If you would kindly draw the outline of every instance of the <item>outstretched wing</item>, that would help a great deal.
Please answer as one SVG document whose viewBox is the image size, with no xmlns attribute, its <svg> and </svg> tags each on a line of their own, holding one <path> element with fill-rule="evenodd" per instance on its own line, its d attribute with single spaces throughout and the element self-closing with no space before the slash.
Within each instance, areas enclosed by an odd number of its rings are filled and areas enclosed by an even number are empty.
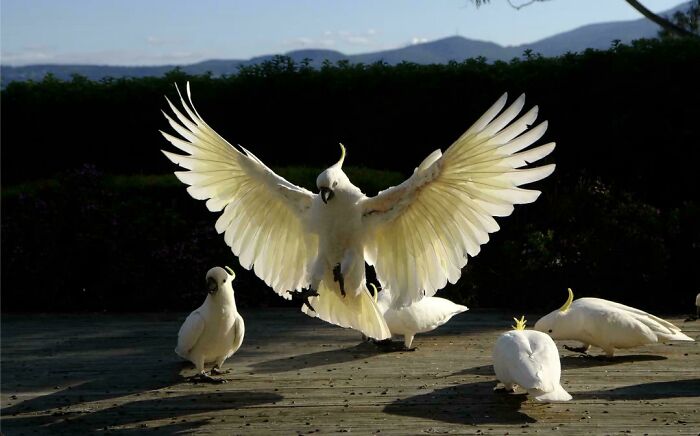
<svg viewBox="0 0 700 436">
<path fill-rule="evenodd" d="M 501 113 L 508 97 L 505 93 L 497 102 L 442 154 L 439 149 L 429 155 L 406 181 L 363 201 L 363 220 L 370 229 L 365 244 L 365 260 L 374 266 L 382 287 L 394 289 L 392 306 L 396 307 L 409 305 L 425 296 L 432 296 L 448 282 L 454 283 L 458 280 L 469 256 L 478 255 L 481 245 L 489 241 L 489 234 L 500 229 L 493 217 L 511 215 L 515 204 L 529 203 L 536 200 L 541 192 L 523 189 L 518 186 L 545 178 L 554 171 L 554 165 L 525 169 L 521 168 L 546 156 L 554 149 L 555 143 L 550 143 L 522 151 L 540 138 L 548 127 L 546 121 L 525 132 L 536 119 L 538 110 L 536 106 L 513 122 L 524 106 L 524 95 L 520 96 L 511 106 Z"/>
<path fill-rule="evenodd" d="M 244 268 L 251 269 L 280 295 L 290 298 L 286 291 L 305 288 L 309 281 L 308 267 L 318 252 L 316 237 L 306 230 L 305 223 L 315 194 L 294 185 L 276 174 L 251 153 L 243 148 L 241 152 L 220 136 L 202 120 L 193 105 L 188 82 L 187 87 L 188 105 L 177 90 L 186 116 L 167 100 L 177 120 L 163 112 L 170 125 L 182 138 L 161 132 L 168 141 L 187 155 L 162 151 L 171 161 L 189 170 L 174 173 L 180 180 L 190 186 L 186 189 L 193 198 L 206 201 L 208 209 L 215 212 L 223 211 L 216 223 L 216 232 L 223 233 L 225 242 L 230 246 Z"/>
</svg>

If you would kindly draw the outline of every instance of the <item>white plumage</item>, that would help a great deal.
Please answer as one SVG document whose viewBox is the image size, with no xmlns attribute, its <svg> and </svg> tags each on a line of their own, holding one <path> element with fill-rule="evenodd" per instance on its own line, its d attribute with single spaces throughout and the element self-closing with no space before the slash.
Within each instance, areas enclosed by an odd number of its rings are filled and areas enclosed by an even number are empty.
<svg viewBox="0 0 700 436">
<path fill-rule="evenodd" d="M 628 348 L 665 341 L 693 341 L 693 339 L 682 333 L 680 329 L 671 323 L 644 311 L 614 302 L 598 298 L 580 298 L 573 301 L 573 292 L 569 289 L 569 298 L 563 307 L 538 320 L 534 327 L 537 330 L 548 333 L 554 339 L 571 340 L 580 341 L 583 345 L 580 350 L 585 352 L 592 344 L 604 350 L 607 356 L 613 357 L 615 348 Z"/>
<path fill-rule="evenodd" d="M 522 387 L 538 401 L 567 401 L 572 399 L 571 395 L 566 392 L 560 384 L 561 368 L 560 360 L 557 348 L 551 337 L 538 331 L 524 330 L 524 320 L 522 317 L 516 329 L 502 334 L 496 342 L 493 351 L 494 370 L 497 378 L 504 386 L 506 390 L 511 391 L 517 386 Z"/>
<path fill-rule="evenodd" d="M 698 293 L 695 300 L 696 310 L 696 317 L 700 318 L 700 293 Z"/>
<path fill-rule="evenodd" d="M 438 297 L 426 297 L 408 306 L 397 309 L 391 308 L 391 297 L 389 289 L 385 289 L 377 295 L 374 287 L 375 298 L 392 335 L 402 335 L 404 339 L 404 344 L 407 349 L 411 348 L 412 342 L 416 334 L 429 332 L 446 323 L 454 316 L 469 309 L 465 306 L 456 304 L 449 300 Z"/>
<path fill-rule="evenodd" d="M 188 170 L 175 173 L 195 199 L 205 200 L 210 211 L 222 212 L 215 226 L 245 268 L 251 269 L 281 296 L 289 298 L 288 292 L 306 288 L 318 291 L 318 296 L 308 299 L 316 311 L 303 307 L 304 312 L 335 324 L 356 329 L 373 338 L 385 339 L 391 336 L 383 317 L 366 289 L 365 262 L 374 265 L 382 287 L 396 290 L 391 306 L 397 309 L 432 295 L 449 281 L 453 283 L 458 280 L 469 256 L 475 256 L 491 234 L 499 229 L 494 217 L 510 215 L 514 204 L 531 203 L 540 192 L 517 187 L 547 177 L 554 169 L 554 165 L 523 169 L 521 168 L 546 156 L 554 149 L 554 142 L 523 151 L 543 135 L 547 126 L 546 121 L 527 131 L 537 116 L 537 106 L 516 119 L 524 104 L 524 95 L 503 111 L 507 98 L 505 94 L 470 128 L 442 154 L 439 149 L 431 153 L 405 182 L 369 198 L 353 185 L 342 170 L 344 151 L 340 161 L 320 174 L 317 180 L 318 195 L 296 186 L 278 176 L 246 149 L 233 147 L 204 122 L 193 107 L 188 83 L 188 104 L 179 96 L 185 115 L 168 101 L 176 120 L 166 114 L 169 124 L 182 138 L 163 133 L 165 138 L 186 155 L 164 152 L 169 159 Z"/>
<path fill-rule="evenodd" d="M 195 366 L 200 376 L 207 379 L 204 367 L 205 363 L 214 363 L 213 373 L 220 373 L 224 361 L 238 350 L 244 338 L 245 328 L 243 319 L 237 311 L 232 283 L 235 276 L 231 270 L 229 275 L 225 270 L 219 267 L 214 267 L 208 271 L 206 278 L 209 292 L 203 304 L 188 316 L 179 330 L 177 346 L 174 351 L 181 357 L 192 362 Z"/>
</svg>

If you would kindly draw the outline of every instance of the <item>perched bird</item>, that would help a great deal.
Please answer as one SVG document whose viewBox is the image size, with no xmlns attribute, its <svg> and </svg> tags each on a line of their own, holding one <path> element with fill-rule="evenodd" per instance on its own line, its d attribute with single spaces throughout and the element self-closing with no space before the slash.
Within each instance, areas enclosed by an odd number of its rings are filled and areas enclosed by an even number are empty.
<svg viewBox="0 0 700 436">
<path fill-rule="evenodd" d="M 245 328 L 243 319 L 237 311 L 232 285 L 235 275 L 233 271 L 227 267 L 228 272 L 221 267 L 214 267 L 207 272 L 206 278 L 208 294 L 203 304 L 188 316 L 179 330 L 177 346 L 174 351 L 180 356 L 192 362 L 199 373 L 192 379 L 207 382 L 225 383 L 225 380 L 212 378 L 204 371 L 204 364 L 214 362 L 211 374 L 220 374 L 224 373 L 221 369 L 224 361 L 238 350 L 244 338 Z"/>
<path fill-rule="evenodd" d="M 404 346 L 406 350 L 410 350 L 415 334 L 429 332 L 448 322 L 453 316 L 468 310 L 466 306 L 456 304 L 446 299 L 438 297 L 426 297 L 408 306 L 397 309 L 391 308 L 391 297 L 389 289 L 384 289 L 378 294 L 375 285 L 369 284 L 373 289 L 375 300 L 383 314 L 392 335 L 402 335 L 404 339 Z"/>
<path fill-rule="evenodd" d="M 184 114 L 167 100 L 176 120 L 164 113 L 170 125 L 181 137 L 161 132 L 166 139 L 185 154 L 162 151 L 170 160 L 186 169 L 175 173 L 195 199 L 205 200 L 209 211 L 222 212 L 215 225 L 244 268 L 251 269 L 281 296 L 291 298 L 292 294 L 303 299 L 302 311 L 342 327 L 351 327 L 375 339 L 389 339 L 390 331 L 366 287 L 365 263 L 374 265 L 381 287 L 394 290 L 391 305 L 394 309 L 409 305 L 458 280 L 469 256 L 475 256 L 492 233 L 500 229 L 494 217 L 511 215 L 515 205 L 536 201 L 541 192 L 518 187 L 545 178 L 553 172 L 554 165 L 523 169 L 527 165 L 549 155 L 556 145 L 550 143 L 523 151 L 543 135 L 547 127 L 546 121 L 528 130 L 537 117 L 537 106 L 518 117 L 524 105 L 524 94 L 503 111 L 507 98 L 506 93 L 442 154 L 439 149 L 431 153 L 403 183 L 369 198 L 352 184 L 343 170 L 346 149 L 341 145 L 341 159 L 317 176 L 315 193 L 294 185 L 276 174 L 246 148 L 233 146 L 216 133 L 201 117 L 193 106 L 189 84 L 187 90 L 188 103 L 179 95 Z"/>
<path fill-rule="evenodd" d="M 696 318 L 700 318 L 700 293 L 698 293 L 695 300 L 696 310 Z"/>
<path fill-rule="evenodd" d="M 497 378 L 504 386 L 505 391 L 512 392 L 515 386 L 519 386 L 525 389 L 539 401 L 546 402 L 571 400 L 572 396 L 560 386 L 561 367 L 559 355 L 556 345 L 550 336 L 539 331 L 525 330 L 525 320 L 522 316 L 521 319 L 514 318 L 516 323 L 512 330 L 501 335 L 495 344 L 493 351 L 494 370 Z"/>
<path fill-rule="evenodd" d="M 548 333 L 553 339 L 574 340 L 582 342 L 582 347 L 578 348 L 564 347 L 570 350 L 585 353 L 593 345 L 602 348 L 608 357 L 613 357 L 615 348 L 627 348 L 665 341 L 693 341 L 693 339 L 682 333 L 680 329 L 671 323 L 641 310 L 607 300 L 596 298 L 580 298 L 574 301 L 573 291 L 569 288 L 567 301 L 561 308 L 545 316 L 536 322 L 534 329 Z"/>
</svg>

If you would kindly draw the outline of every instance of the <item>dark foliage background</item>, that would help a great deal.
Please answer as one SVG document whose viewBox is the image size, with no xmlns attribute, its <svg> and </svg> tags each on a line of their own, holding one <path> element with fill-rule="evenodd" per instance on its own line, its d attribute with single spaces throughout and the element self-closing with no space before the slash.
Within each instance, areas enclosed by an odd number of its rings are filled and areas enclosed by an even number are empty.
<svg viewBox="0 0 700 436">
<path fill-rule="evenodd" d="M 544 192 L 536 204 L 519 207 L 511 217 L 499 220 L 502 228 L 467 266 L 460 281 L 437 294 L 474 307 L 505 307 L 520 310 L 551 310 L 561 305 L 568 285 L 580 296 L 599 296 L 655 311 L 689 311 L 700 284 L 696 270 L 700 256 L 700 189 L 698 121 L 700 94 L 700 44 L 694 40 L 650 41 L 546 59 L 527 52 L 524 59 L 488 64 L 479 59 L 445 65 L 326 65 L 319 70 L 282 58 L 243 70 L 231 77 L 187 76 L 175 70 L 163 78 L 120 79 L 94 82 L 78 77 L 67 83 L 48 77 L 40 82 L 11 83 L 2 93 L 2 311 L 150 311 L 191 309 L 203 298 L 204 273 L 210 266 L 229 264 L 238 272 L 235 286 L 241 307 L 286 304 L 251 273 L 243 270 L 212 227 L 216 217 L 189 196 L 171 173 L 175 169 L 158 150 L 169 147 L 156 130 L 169 128 L 158 109 L 167 107 L 162 95 L 177 98 L 172 84 L 190 81 L 196 106 L 208 123 L 232 142 L 242 144 L 294 182 L 313 188 L 316 173 L 338 158 L 337 141 L 347 145 L 351 177 L 369 194 L 400 182 L 431 150 L 448 147 L 503 91 L 526 92 L 530 103 L 540 105 L 540 118 L 551 122 L 543 141 L 557 140 L 558 146 L 549 160 L 558 163 L 555 175 L 534 186 Z"/>
</svg>

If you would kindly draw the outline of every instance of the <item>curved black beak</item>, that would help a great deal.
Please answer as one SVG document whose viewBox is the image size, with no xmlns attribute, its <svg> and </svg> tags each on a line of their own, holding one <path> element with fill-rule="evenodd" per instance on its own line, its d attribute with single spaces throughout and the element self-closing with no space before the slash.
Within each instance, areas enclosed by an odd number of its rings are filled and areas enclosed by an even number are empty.
<svg viewBox="0 0 700 436">
<path fill-rule="evenodd" d="M 322 200 L 325 204 L 331 199 L 332 199 L 334 195 L 334 191 L 329 188 L 325 187 L 321 187 L 320 189 L 320 193 Z"/>
<path fill-rule="evenodd" d="M 211 294 L 212 294 L 217 291 L 218 287 L 216 280 L 210 277 L 207 280 L 207 285 L 208 293 Z"/>
</svg>

